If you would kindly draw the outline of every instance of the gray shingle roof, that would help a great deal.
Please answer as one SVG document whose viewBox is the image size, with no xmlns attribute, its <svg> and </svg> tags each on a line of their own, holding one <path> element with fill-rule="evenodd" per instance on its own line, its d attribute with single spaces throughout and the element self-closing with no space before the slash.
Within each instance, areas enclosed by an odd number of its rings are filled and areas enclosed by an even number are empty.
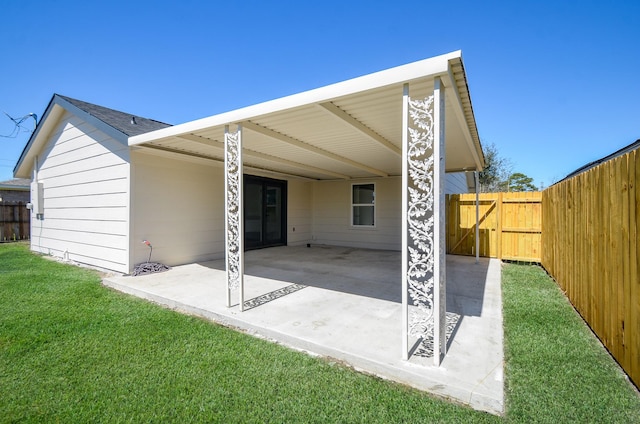
<svg viewBox="0 0 640 424">
<path fill-rule="evenodd" d="M 146 118 L 136 115 L 115 110 L 104 107 L 79 100 L 56 94 L 57 96 L 119 131 L 128 136 L 134 136 L 148 132 L 168 127 L 173 125 Z"/>
<path fill-rule="evenodd" d="M 1 181 L 0 182 L 0 187 L 4 189 L 21 189 L 26 190 L 30 189 L 30 185 L 31 181 L 30 179 L 11 179 L 13 180 Z"/>
</svg>

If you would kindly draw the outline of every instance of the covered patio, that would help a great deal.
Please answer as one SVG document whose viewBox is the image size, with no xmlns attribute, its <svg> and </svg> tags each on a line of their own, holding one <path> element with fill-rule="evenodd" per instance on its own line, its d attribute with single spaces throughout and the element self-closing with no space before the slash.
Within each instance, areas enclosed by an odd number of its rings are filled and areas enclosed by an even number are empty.
<svg viewBox="0 0 640 424">
<path fill-rule="evenodd" d="M 341 361 L 361 371 L 401 383 L 493 413 L 503 413 L 503 344 L 499 261 L 482 258 L 478 264 L 473 257 L 447 256 L 447 352 L 438 368 L 433 366 L 433 339 L 428 338 L 412 347 L 408 360 L 404 360 L 397 354 L 402 337 L 402 297 L 400 252 L 313 245 L 309 247 L 279 247 L 250 251 L 245 253 L 245 299 L 243 311 L 236 307 L 228 308 L 224 302 L 227 284 L 224 260 L 190 264 L 173 268 L 168 272 L 136 277 L 126 276 L 110 276 L 103 281 L 105 285 L 189 314 L 200 316 L 295 348 Z"/>
<path fill-rule="evenodd" d="M 224 167 L 222 193 L 215 190 L 216 177 L 194 183 L 204 196 L 224 196 L 224 238 L 218 226 L 210 228 L 211 237 L 224 248 L 226 293 L 207 299 L 242 313 L 249 300 L 272 290 L 266 285 L 260 293 L 251 293 L 244 281 L 262 274 L 249 274 L 249 242 L 271 232 L 266 223 L 274 221 L 274 241 L 260 246 L 285 245 L 290 247 L 310 244 L 400 250 L 390 269 L 395 270 L 391 291 L 395 297 L 384 301 L 400 301 L 401 307 L 393 327 L 397 333 L 385 349 L 395 349 L 397 360 L 409 360 L 416 344 L 435 346 L 430 363 L 439 366 L 447 353 L 446 332 L 453 322 L 446 314 L 447 284 L 445 253 L 445 172 L 476 172 L 484 167 L 484 158 L 477 130 L 461 53 L 457 51 L 259 104 L 131 137 L 128 144 L 133 150 L 166 156 L 177 162 L 186 158 L 215 162 Z M 267 205 L 267 183 L 262 179 L 262 199 L 255 215 L 251 202 L 256 196 L 247 187 L 247 178 L 279 178 L 277 187 L 273 186 L 273 202 Z M 139 216 L 144 225 L 143 239 L 159 239 L 169 247 L 173 240 L 165 238 L 166 226 L 151 227 L 145 217 Z M 368 266 L 349 262 L 349 273 L 335 275 L 338 281 L 346 275 L 370 274 Z M 325 266 L 330 269 L 342 261 L 341 255 L 333 255 L 335 261 Z M 341 282 L 347 292 L 355 290 L 350 284 Z M 163 201 L 146 196 L 143 203 Z M 469 346 L 469 353 L 478 351 L 477 346 Z M 146 186 L 141 185 L 137 191 L 144 194 Z M 248 313 L 257 314 L 250 304 Z M 193 183 L 185 180 L 185 189 Z M 375 324 L 368 331 L 377 332 Z"/>
</svg>

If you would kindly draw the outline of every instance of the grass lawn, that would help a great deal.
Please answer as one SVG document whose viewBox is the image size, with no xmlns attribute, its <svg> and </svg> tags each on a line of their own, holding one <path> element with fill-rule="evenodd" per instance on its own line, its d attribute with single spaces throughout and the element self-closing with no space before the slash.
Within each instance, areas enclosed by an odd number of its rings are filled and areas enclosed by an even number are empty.
<svg viewBox="0 0 640 424">
<path fill-rule="evenodd" d="M 508 422 L 640 423 L 640 398 L 619 368 L 555 284 L 541 267 L 509 264 L 504 266 L 502 275 L 505 349 L 505 369 L 506 379 L 505 394 Z"/>
<path fill-rule="evenodd" d="M 505 332 L 507 351 L 507 413 L 504 419 L 432 398 L 424 393 L 359 373 L 326 360 L 316 358 L 192 317 L 186 316 L 102 287 L 97 273 L 53 262 L 29 253 L 25 244 L 0 244 L 0 422 L 436 422 L 640 422 L 640 400 L 546 275 L 535 267 L 507 265 L 504 272 Z"/>
<path fill-rule="evenodd" d="M 47 260 L 29 253 L 26 246 L 18 244 L 0 245 L 0 421 L 9 422 L 207 422 L 382 422 L 497 422 L 496 417 L 432 398 L 424 393 L 355 372 L 344 367 L 192 317 L 186 316 L 103 287 L 97 273 Z"/>
</svg>

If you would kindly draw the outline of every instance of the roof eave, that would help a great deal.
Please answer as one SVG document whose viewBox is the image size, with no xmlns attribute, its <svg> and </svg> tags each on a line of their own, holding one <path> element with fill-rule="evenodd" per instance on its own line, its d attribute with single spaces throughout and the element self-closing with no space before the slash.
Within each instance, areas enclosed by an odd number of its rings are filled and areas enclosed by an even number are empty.
<svg viewBox="0 0 640 424">
<path fill-rule="evenodd" d="M 57 94 L 54 94 L 43 114 L 41 119 L 22 152 L 14 169 L 14 178 L 31 178 L 30 172 L 33 168 L 34 163 L 34 159 L 42 148 L 53 126 L 63 114 L 65 110 L 79 117 L 126 146 L 128 140 L 128 136 L 120 131 L 74 105 Z"/>
<path fill-rule="evenodd" d="M 469 146 L 471 151 L 475 152 L 474 157 L 476 164 L 476 169 L 465 169 L 462 171 L 482 171 L 486 164 L 481 142 L 477 128 L 470 92 L 468 86 L 468 82 L 463 60 L 461 54 L 457 57 L 455 57 L 450 60 L 451 67 L 449 75 L 452 85 L 456 86 L 458 98 L 460 105 L 460 110 L 464 116 L 468 133 L 467 134 Z M 461 69 L 462 78 L 458 79 L 453 74 L 453 65 L 458 65 Z"/>
<path fill-rule="evenodd" d="M 0 184 L 0 190 L 15 191 L 28 191 L 30 190 L 30 186 L 18 185 L 12 185 Z"/>
<path fill-rule="evenodd" d="M 54 94 L 48 104 L 44 112 L 41 116 L 40 122 L 38 122 L 35 129 L 32 133 L 19 158 L 14 168 L 13 172 L 14 178 L 31 178 L 30 171 L 31 173 L 35 147 L 39 147 L 41 143 L 41 133 L 49 131 L 44 130 L 50 126 L 51 118 L 58 118 L 62 111 L 55 108 L 56 104 L 56 95 Z"/>
</svg>

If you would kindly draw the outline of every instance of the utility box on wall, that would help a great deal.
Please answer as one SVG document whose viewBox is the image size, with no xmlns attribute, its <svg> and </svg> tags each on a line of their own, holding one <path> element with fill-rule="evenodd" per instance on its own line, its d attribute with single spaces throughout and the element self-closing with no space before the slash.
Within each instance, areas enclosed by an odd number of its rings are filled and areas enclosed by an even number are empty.
<svg viewBox="0 0 640 424">
<path fill-rule="evenodd" d="M 38 216 L 44 214 L 43 190 L 43 183 L 37 182 L 31 182 L 31 211 Z"/>
</svg>

